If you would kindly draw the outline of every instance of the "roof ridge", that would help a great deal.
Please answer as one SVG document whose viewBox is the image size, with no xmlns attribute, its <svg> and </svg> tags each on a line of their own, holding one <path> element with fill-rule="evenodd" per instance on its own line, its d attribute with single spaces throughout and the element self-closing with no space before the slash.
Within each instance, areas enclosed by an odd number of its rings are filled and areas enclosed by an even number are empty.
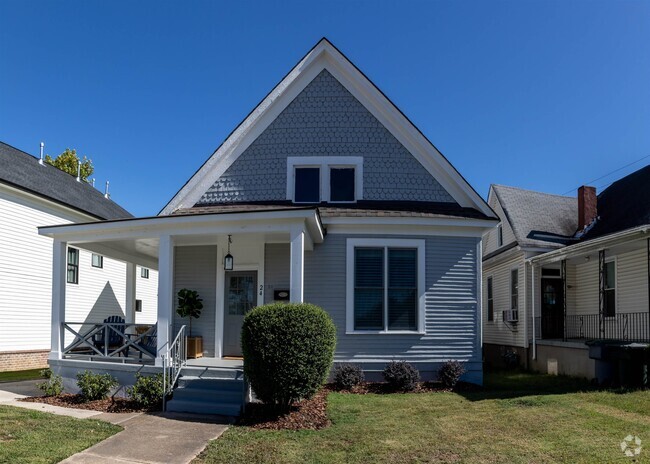
<svg viewBox="0 0 650 464">
<path fill-rule="evenodd" d="M 491 184 L 491 187 L 495 187 L 504 188 L 526 192 L 533 193 L 541 195 L 557 197 L 565 199 L 572 199 L 577 200 L 577 197 L 544 192 L 535 190 L 518 187 L 511 186 L 500 184 Z"/>
</svg>

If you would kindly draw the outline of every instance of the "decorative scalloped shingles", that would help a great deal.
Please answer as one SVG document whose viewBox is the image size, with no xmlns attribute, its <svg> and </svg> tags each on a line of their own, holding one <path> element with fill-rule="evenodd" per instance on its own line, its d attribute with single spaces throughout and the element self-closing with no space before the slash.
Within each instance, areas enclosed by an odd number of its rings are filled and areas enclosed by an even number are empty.
<svg viewBox="0 0 650 464">
<path fill-rule="evenodd" d="M 230 202 L 273 201 L 286 199 L 286 157 L 291 156 L 363 156 L 363 169 L 364 200 L 371 200 L 455 202 L 453 198 L 380 122 L 341 84 L 328 71 L 323 70 L 284 110 L 205 193 L 195 205 Z"/>
</svg>

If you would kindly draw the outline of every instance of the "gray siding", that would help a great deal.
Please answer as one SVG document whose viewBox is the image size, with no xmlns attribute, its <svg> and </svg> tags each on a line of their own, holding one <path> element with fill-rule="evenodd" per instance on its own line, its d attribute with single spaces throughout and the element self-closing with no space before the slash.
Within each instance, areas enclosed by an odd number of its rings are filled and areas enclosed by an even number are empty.
<svg viewBox="0 0 650 464">
<path fill-rule="evenodd" d="M 182 287 L 197 291 L 203 300 L 203 307 L 200 318 L 192 320 L 192 336 L 203 336 L 203 347 L 205 356 L 215 356 L 216 278 L 217 246 L 183 246 L 175 248 L 174 275 L 174 289 L 175 295 Z M 189 331 L 189 322 L 187 318 L 180 318 L 174 310 L 174 333 L 175 335 L 182 325 L 188 325 Z"/>
<path fill-rule="evenodd" d="M 264 304 L 273 303 L 274 290 L 289 289 L 290 285 L 290 244 L 265 244 L 265 273 Z"/>
<path fill-rule="evenodd" d="M 416 363 L 425 378 L 432 378 L 441 362 L 451 359 L 465 361 L 468 372 L 465 376 L 465 380 L 477 383 L 482 383 L 482 358 L 479 337 L 480 331 L 478 314 L 477 265 L 477 249 L 478 239 L 459 237 L 418 237 L 426 240 L 426 296 L 425 317 L 426 333 L 422 335 L 346 335 L 346 238 L 359 237 L 330 234 L 322 245 L 316 245 L 312 252 L 305 252 L 305 301 L 319 305 L 330 313 L 337 327 L 338 342 L 334 362 L 351 362 L 360 363 L 369 371 L 380 371 L 388 360 L 404 360 Z"/>
<path fill-rule="evenodd" d="M 263 201 L 286 200 L 287 171 L 286 157 L 291 156 L 360 156 L 364 157 L 363 174 L 364 200 L 401 200 L 455 202 L 437 181 L 359 101 L 327 71 L 323 70 L 244 152 L 208 190 L 197 203 Z"/>
</svg>

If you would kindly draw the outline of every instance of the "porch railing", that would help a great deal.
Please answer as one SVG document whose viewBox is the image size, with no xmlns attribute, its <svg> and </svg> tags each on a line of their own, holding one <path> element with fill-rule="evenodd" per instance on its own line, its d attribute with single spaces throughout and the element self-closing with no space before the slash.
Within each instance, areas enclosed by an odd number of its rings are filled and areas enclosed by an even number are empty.
<svg viewBox="0 0 650 464">
<path fill-rule="evenodd" d="M 170 345 L 166 353 L 162 355 L 163 373 L 163 385 L 164 389 L 163 400 L 163 410 L 166 410 L 166 402 L 167 396 L 171 394 L 180 375 L 182 369 L 185 365 L 187 360 L 187 339 L 185 335 L 186 326 L 182 325 L 174 340 Z"/>
<path fill-rule="evenodd" d="M 62 322 L 62 355 L 67 358 L 80 357 L 85 357 L 124 362 L 134 362 L 153 361 L 156 356 L 157 333 L 155 324 L 147 324 L 125 323 L 120 322 L 112 323 Z M 72 339 L 72 341 L 66 345 L 66 339 Z"/>
<path fill-rule="evenodd" d="M 574 315 L 568 315 L 564 318 L 560 317 L 536 317 L 536 338 L 542 339 L 587 340 L 615 340 L 635 342 L 650 342 L 650 317 L 648 312 L 637 312 L 633 313 L 619 313 L 611 317 L 605 317 L 598 314 Z"/>
</svg>

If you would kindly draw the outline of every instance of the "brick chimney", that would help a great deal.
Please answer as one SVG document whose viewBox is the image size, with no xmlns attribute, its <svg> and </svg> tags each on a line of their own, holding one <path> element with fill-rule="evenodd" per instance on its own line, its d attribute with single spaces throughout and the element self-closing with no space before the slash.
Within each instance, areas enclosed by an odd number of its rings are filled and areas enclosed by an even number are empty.
<svg viewBox="0 0 650 464">
<path fill-rule="evenodd" d="M 593 222 L 597 217 L 597 202 L 596 187 L 582 186 L 578 190 L 578 230 L 580 231 Z"/>
</svg>

